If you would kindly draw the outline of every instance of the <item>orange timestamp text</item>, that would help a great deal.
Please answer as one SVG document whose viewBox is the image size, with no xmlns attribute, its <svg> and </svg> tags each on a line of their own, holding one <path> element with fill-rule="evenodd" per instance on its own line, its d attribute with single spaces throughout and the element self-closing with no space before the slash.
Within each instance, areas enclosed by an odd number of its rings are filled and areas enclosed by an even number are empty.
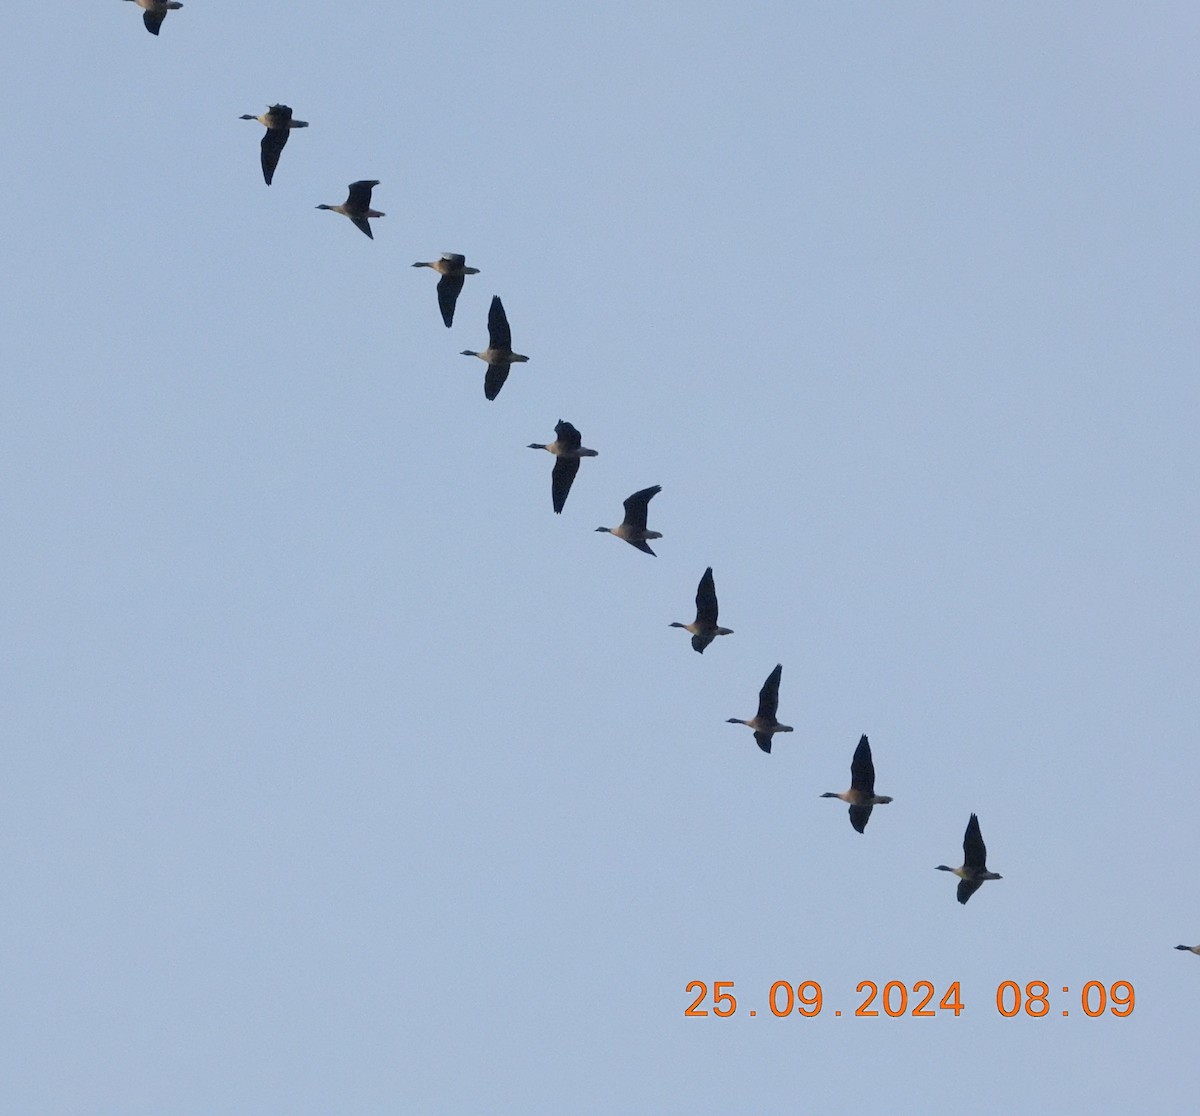
<svg viewBox="0 0 1200 1116">
<path fill-rule="evenodd" d="M 851 1014 L 856 1017 L 933 1018 L 944 1012 L 957 1018 L 965 1009 L 960 982 L 954 980 L 940 993 L 932 981 L 919 980 L 910 985 L 898 980 L 882 984 L 866 979 L 858 984 L 855 991 L 862 998 Z M 822 984 L 811 979 L 795 983 L 779 979 L 771 985 L 766 997 L 767 1013 L 779 1019 L 796 1015 L 810 1019 L 821 1014 L 826 1005 Z M 999 1014 L 1007 1019 L 1023 1014 L 1037 1019 L 1052 1014 L 1050 985 L 1037 979 L 1022 985 L 1015 981 L 1003 981 L 996 989 L 994 1003 Z M 1107 1014 L 1123 1018 L 1132 1014 L 1135 1003 L 1134 987 L 1124 979 L 1108 985 L 1095 980 L 1084 983 L 1077 1003 L 1085 1017 L 1094 1018 Z M 735 981 L 693 981 L 686 984 L 685 993 L 693 998 L 682 1014 L 690 1018 L 713 1016 L 727 1019 L 740 1011 L 734 991 Z M 1076 1001 L 1059 1001 L 1061 1017 L 1069 1016 Z M 759 1012 L 751 1007 L 742 1012 L 754 1018 Z M 1062 993 L 1069 996 L 1070 986 L 1062 986 Z M 832 1014 L 838 1018 L 844 1013 L 836 1008 Z"/>
</svg>

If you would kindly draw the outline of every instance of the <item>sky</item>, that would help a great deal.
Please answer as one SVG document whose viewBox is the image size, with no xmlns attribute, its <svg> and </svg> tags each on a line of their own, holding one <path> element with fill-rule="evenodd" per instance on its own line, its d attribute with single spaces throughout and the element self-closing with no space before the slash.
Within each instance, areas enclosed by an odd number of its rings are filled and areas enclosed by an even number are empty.
<svg viewBox="0 0 1200 1116">
<path fill-rule="evenodd" d="M 0 1108 L 13 1113 L 715 1113 L 761 1111 L 1191 1111 L 1199 959 L 1171 947 L 1200 942 L 1196 828 L 1197 529 L 1197 9 L 1190 3 L 493 4 L 341 6 L 190 1 L 150 37 L 135 5 L 102 0 L 70 9 L 15 6 L 3 41 L 5 286 L 0 387 L 0 857 Z M 961 987 L 960 1015 L 856 1017 L 862 981 Z M 487 304 L 501 295 L 523 363 L 493 403 L 482 396 Z M 861 733 L 872 743 L 882 805 L 860 837 L 836 800 Z M 561 517 L 551 511 L 549 442 L 563 418 L 592 446 Z M 969 814 L 978 813 L 995 880 L 960 907 L 951 876 Z M 709 565 L 730 635 L 696 656 L 679 630 Z M 260 126 L 237 119 L 279 100 L 300 118 L 269 189 L 259 171 Z M 654 484 L 655 559 L 593 529 L 618 523 L 626 495 Z M 784 665 L 778 718 L 796 728 L 764 756 L 743 727 L 774 664 Z M 450 250 L 476 267 L 445 330 L 429 270 L 409 266 Z M 361 178 L 378 179 L 374 241 L 325 211 Z M 818 1017 L 771 1015 L 774 982 L 820 982 Z M 734 981 L 734 1015 L 685 1018 L 696 982 Z M 1046 981 L 1048 1014 L 1001 1016 L 996 988 Z M 1130 1017 L 1084 1015 L 1082 986 L 1134 986 Z"/>
</svg>

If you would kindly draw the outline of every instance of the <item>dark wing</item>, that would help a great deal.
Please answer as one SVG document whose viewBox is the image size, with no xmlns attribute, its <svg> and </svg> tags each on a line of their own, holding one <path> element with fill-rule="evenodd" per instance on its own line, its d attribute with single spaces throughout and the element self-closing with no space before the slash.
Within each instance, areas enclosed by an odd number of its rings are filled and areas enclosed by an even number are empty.
<svg viewBox="0 0 1200 1116">
<path fill-rule="evenodd" d="M 144 24 L 147 30 L 152 34 L 158 36 L 160 28 L 167 13 L 165 9 L 159 11 L 145 10 L 143 16 Z"/>
<path fill-rule="evenodd" d="M 655 552 L 654 552 L 645 540 L 638 540 L 634 541 L 626 540 L 631 545 L 640 550 L 652 556 L 656 556 Z"/>
<path fill-rule="evenodd" d="M 293 111 L 290 107 L 282 104 L 270 105 L 268 111 L 270 116 L 274 118 L 274 122 L 273 126 L 286 128 L 292 119 Z"/>
<path fill-rule="evenodd" d="M 365 210 L 370 208 L 371 198 L 373 187 L 379 184 L 379 180 L 359 180 L 349 185 L 348 197 L 345 205 L 347 209 L 353 209 Z"/>
<path fill-rule="evenodd" d="M 965 904 L 969 899 L 982 885 L 983 880 L 975 880 L 963 879 L 958 883 L 957 892 L 957 899 L 960 904 Z"/>
<path fill-rule="evenodd" d="M 713 577 L 712 568 L 708 567 L 699 583 L 696 596 L 696 623 L 702 625 L 713 627 L 717 625 L 718 611 L 718 605 Z"/>
<path fill-rule="evenodd" d="M 859 792 L 868 797 L 873 796 L 875 776 L 871 752 L 867 736 L 863 734 L 856 748 L 851 765 L 851 783 L 852 789 Z"/>
<path fill-rule="evenodd" d="M 282 128 L 269 128 L 265 131 L 261 143 L 261 162 L 264 179 L 267 185 L 270 185 L 282 151 L 287 142 L 289 135 L 289 130 L 286 126 Z"/>
<path fill-rule="evenodd" d="M 454 269 L 461 269 L 465 264 L 465 255 L 449 253 L 444 253 L 441 258 Z"/>
<path fill-rule="evenodd" d="M 552 500 L 555 513 L 561 513 L 574 480 L 580 466 L 580 459 L 576 457 L 557 456 L 555 462 L 552 473 Z"/>
<path fill-rule="evenodd" d="M 782 665 L 778 664 L 768 677 L 760 691 L 757 717 L 765 721 L 775 721 L 778 705 L 778 696 L 782 670 Z"/>
<path fill-rule="evenodd" d="M 489 348 L 502 352 L 511 352 L 511 333 L 508 321 L 501 300 L 498 296 L 493 296 L 489 309 L 488 320 L 489 342 Z"/>
<path fill-rule="evenodd" d="M 865 832 L 865 828 L 873 809 L 873 805 L 851 805 L 849 808 L 849 816 L 852 827 L 861 834 Z"/>
<path fill-rule="evenodd" d="M 357 216 L 353 216 L 349 218 L 357 228 L 358 228 L 370 238 L 373 239 L 373 233 L 371 229 L 369 221 L 366 217 Z"/>
<path fill-rule="evenodd" d="M 581 434 L 572 424 L 560 419 L 555 425 L 556 439 L 565 449 L 576 450 L 581 447 Z"/>
<path fill-rule="evenodd" d="M 772 745 L 772 734 L 755 731 L 754 738 L 759 748 L 765 753 L 770 754 Z"/>
<path fill-rule="evenodd" d="M 457 299 L 464 285 L 464 277 L 460 275 L 443 275 L 437 285 L 437 294 L 439 306 L 444 323 L 447 328 L 451 327 L 453 320 Z"/>
<path fill-rule="evenodd" d="M 502 362 L 489 363 L 485 376 L 484 390 L 487 400 L 495 400 L 506 380 L 511 366 L 507 361 Z"/>
<path fill-rule="evenodd" d="M 692 648 L 697 652 L 702 654 L 707 646 L 712 643 L 715 638 L 714 634 L 710 632 L 693 635 L 691 641 Z"/>
<path fill-rule="evenodd" d="M 634 493 L 623 502 L 624 512 L 624 524 L 637 530 L 642 531 L 646 530 L 648 502 L 661 490 L 661 486 L 655 485 Z"/>
<path fill-rule="evenodd" d="M 971 869 L 986 869 L 986 849 L 981 833 L 977 815 L 972 812 L 965 832 L 963 845 L 964 853 L 964 867 Z M 960 894 L 960 901 L 965 901 Z"/>
</svg>

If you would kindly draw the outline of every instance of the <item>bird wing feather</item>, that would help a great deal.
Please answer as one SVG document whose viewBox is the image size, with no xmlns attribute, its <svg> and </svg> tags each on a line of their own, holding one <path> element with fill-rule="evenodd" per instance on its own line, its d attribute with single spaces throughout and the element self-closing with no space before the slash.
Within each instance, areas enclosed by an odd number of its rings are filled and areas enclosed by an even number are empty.
<svg viewBox="0 0 1200 1116">
<path fill-rule="evenodd" d="M 373 187 L 379 184 L 379 180 L 360 180 L 350 184 L 348 191 L 348 196 L 345 204 L 346 208 L 365 210 L 370 208 L 371 199 Z"/>
<path fill-rule="evenodd" d="M 969 868 L 986 869 L 986 847 L 982 838 L 977 815 L 972 813 L 965 831 L 963 844 L 964 854 L 964 866 Z"/>
<path fill-rule="evenodd" d="M 701 625 L 715 627 L 718 619 L 718 604 L 713 576 L 712 567 L 708 567 L 703 575 L 699 583 L 695 600 L 696 606 L 696 623 Z"/>
<path fill-rule="evenodd" d="M 494 295 L 489 308 L 488 318 L 489 346 L 494 351 L 511 353 L 511 331 L 501 299 Z"/>
<path fill-rule="evenodd" d="M 960 904 L 965 904 L 969 899 L 982 885 L 983 881 L 977 880 L 961 879 L 958 884 L 957 889 L 957 899 Z"/>
<path fill-rule="evenodd" d="M 627 498 L 623 503 L 625 515 L 624 520 L 625 525 L 636 530 L 642 531 L 646 529 L 648 506 L 649 501 L 661 490 L 661 486 L 655 485 L 636 492 Z"/>
<path fill-rule="evenodd" d="M 867 736 L 863 734 L 857 746 L 851 763 L 851 783 L 852 789 L 859 792 L 868 797 L 874 794 L 875 775 L 871 752 Z"/>
<path fill-rule="evenodd" d="M 574 480 L 580 466 L 580 459 L 576 457 L 556 456 L 552 474 L 552 500 L 555 513 L 561 513 Z"/>
<path fill-rule="evenodd" d="M 437 285 L 437 294 L 439 307 L 444 323 L 447 328 L 452 326 L 456 303 L 465 281 L 462 275 L 442 275 Z"/>
<path fill-rule="evenodd" d="M 852 827 L 861 834 L 865 832 L 865 828 L 873 809 L 872 805 L 856 804 L 849 807 L 849 817 Z"/>
<path fill-rule="evenodd" d="M 782 668 L 781 663 L 773 670 L 764 683 L 759 693 L 758 718 L 770 721 L 775 721 L 778 705 L 778 697 Z"/>
<path fill-rule="evenodd" d="M 269 128 L 264 132 L 261 142 L 261 165 L 265 183 L 270 186 L 282 151 L 289 137 L 289 131 L 286 127 L 282 129 Z"/>
<path fill-rule="evenodd" d="M 507 380 L 511 364 L 505 361 L 488 364 L 485 376 L 484 389 L 485 397 L 489 400 L 494 400 Z"/>
</svg>

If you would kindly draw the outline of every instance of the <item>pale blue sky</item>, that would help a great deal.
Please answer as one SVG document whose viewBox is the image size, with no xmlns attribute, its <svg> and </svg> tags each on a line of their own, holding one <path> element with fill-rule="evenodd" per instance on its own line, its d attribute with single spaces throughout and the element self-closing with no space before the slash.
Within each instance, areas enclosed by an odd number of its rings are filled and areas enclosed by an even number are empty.
<svg viewBox="0 0 1200 1116">
<path fill-rule="evenodd" d="M 1170 947 L 1200 941 L 1195 811 L 1197 702 L 1197 56 L 1200 22 L 1194 4 L 478 4 L 357 7 L 275 0 L 237 7 L 192 0 L 149 37 L 133 4 L 97 0 L 74 9 L 15 6 L 3 44 L 5 316 L 0 402 L 0 700 L 3 704 L 0 1108 L 18 1114 L 719 1113 L 761 1111 L 1190 1111 L 1200 961 Z M 960 1018 L 854 1019 L 861 980 L 962 983 Z M 853 745 L 866 732 L 886 795 L 863 837 L 821 792 L 846 788 Z M 996 881 L 961 908 L 939 863 L 958 863 L 969 812 L 979 813 Z M 521 364 L 493 404 L 482 393 L 487 303 L 503 297 Z M 312 125 L 291 138 L 269 190 L 260 179 L 257 126 L 237 119 L 280 100 Z M 549 440 L 564 417 L 592 448 L 561 518 L 551 513 Z M 708 564 L 732 635 L 696 656 L 678 630 Z M 784 664 L 779 718 L 797 729 L 764 757 L 740 726 L 774 663 Z M 625 496 L 653 483 L 657 560 L 592 530 L 618 521 Z M 457 250 L 475 267 L 447 332 L 424 261 Z M 776 979 L 821 981 L 827 1010 L 815 1020 L 771 1018 L 766 993 Z M 1077 991 L 1088 980 L 1133 982 L 1139 1003 L 1130 1019 L 1084 1019 Z M 1001 1019 L 993 1003 L 999 982 L 1040 980 L 1055 990 L 1049 1017 Z M 379 178 L 375 242 L 328 212 L 357 178 Z M 735 980 L 736 1018 L 684 1020 L 691 980 Z"/>
</svg>

